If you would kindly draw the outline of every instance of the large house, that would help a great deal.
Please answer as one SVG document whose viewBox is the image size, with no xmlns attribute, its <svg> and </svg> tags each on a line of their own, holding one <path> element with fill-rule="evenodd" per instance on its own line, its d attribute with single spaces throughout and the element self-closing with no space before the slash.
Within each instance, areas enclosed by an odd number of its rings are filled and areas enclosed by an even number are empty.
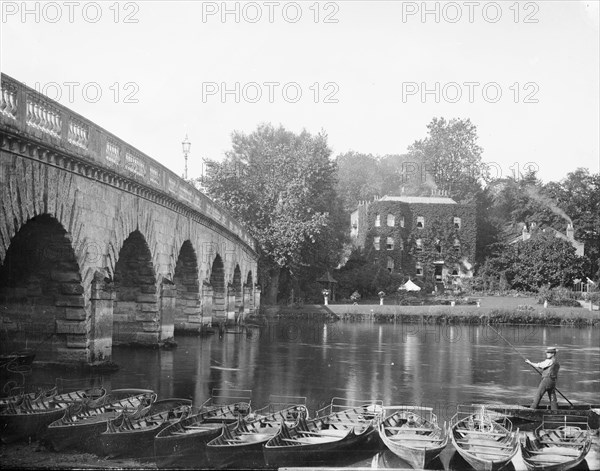
<svg viewBox="0 0 600 471">
<path fill-rule="evenodd" d="M 370 202 L 361 202 L 351 216 L 351 236 L 356 247 L 363 249 L 375 261 L 383 265 L 392 273 L 401 273 L 425 281 L 430 281 L 439 287 L 460 283 L 460 278 L 472 276 L 472 266 L 475 255 L 476 233 L 476 214 L 475 206 L 470 204 L 459 204 L 444 193 L 439 193 L 428 197 L 402 196 L 385 196 Z"/>
</svg>

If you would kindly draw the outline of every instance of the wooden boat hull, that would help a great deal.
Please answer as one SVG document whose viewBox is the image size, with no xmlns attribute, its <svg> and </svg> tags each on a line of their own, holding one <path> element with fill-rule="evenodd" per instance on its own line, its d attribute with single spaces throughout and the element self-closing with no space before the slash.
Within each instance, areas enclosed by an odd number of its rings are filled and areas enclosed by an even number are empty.
<svg viewBox="0 0 600 471">
<path fill-rule="evenodd" d="M 43 397 L 39 399 L 44 403 L 45 407 L 34 410 L 27 410 L 22 407 L 16 407 L 17 413 L 10 413 L 4 409 L 0 414 L 0 435 L 3 443 L 11 443 L 19 440 L 39 437 L 44 434 L 49 424 L 61 418 L 64 414 L 69 404 L 77 401 L 77 394 L 85 391 L 79 391 L 74 393 L 53 396 L 57 400 L 52 400 L 48 397 Z M 103 392 L 97 397 L 100 401 L 104 396 L 105 390 L 98 390 Z M 34 399 L 34 405 L 39 406 Z"/>
<path fill-rule="evenodd" d="M 488 471 L 498 471 L 508 465 L 519 450 L 518 431 L 511 432 L 512 425 L 507 421 L 509 428 L 503 426 L 482 412 L 462 417 L 458 414 L 454 416 L 451 422 L 451 434 L 452 442 L 458 452 L 475 470 Z"/>
<path fill-rule="evenodd" d="M 551 446 L 545 445 L 537 439 L 531 440 L 525 436 L 521 441 L 521 455 L 526 466 L 529 471 L 565 471 L 577 467 L 585 458 L 591 447 L 591 437 L 582 447 Z"/>
<path fill-rule="evenodd" d="M 66 405 L 52 410 L 30 414 L 8 415 L 0 414 L 0 434 L 2 443 L 8 444 L 19 440 L 37 437 L 43 434 L 49 424 L 63 416 L 66 409 Z"/>
<path fill-rule="evenodd" d="M 283 447 L 269 446 L 267 442 L 263 449 L 265 463 L 267 467 L 283 467 L 296 466 L 301 463 L 303 465 L 315 465 L 339 462 L 344 461 L 349 452 L 359 452 L 368 449 L 373 450 L 378 440 L 376 428 L 373 427 L 358 435 L 351 431 L 345 436 L 338 441 L 326 443 L 306 444 L 296 447 Z"/>
<path fill-rule="evenodd" d="M 221 422 L 215 421 L 213 415 L 203 412 L 184 419 L 167 427 L 158 433 L 154 439 L 154 454 L 155 462 L 158 468 L 183 467 L 203 467 L 207 462 L 205 450 L 207 443 L 220 435 L 225 421 L 234 422 L 233 418 L 225 419 Z"/>
<path fill-rule="evenodd" d="M 266 466 L 273 467 L 295 466 L 299 463 L 313 465 L 317 465 L 332 462 L 340 462 L 346 460 L 351 454 L 376 450 L 380 445 L 379 437 L 375 425 L 376 416 L 373 416 L 368 406 L 359 407 L 346 409 L 329 415 L 308 421 L 301 418 L 295 427 L 288 427 L 284 422 L 281 426 L 279 432 L 264 445 L 263 452 Z M 366 416 L 373 417 L 367 420 Z"/>
<path fill-rule="evenodd" d="M 206 450 L 206 444 L 220 435 L 224 424 L 231 424 L 250 413 L 250 408 L 251 390 L 231 390 L 213 389 L 211 397 L 200 406 L 199 412 L 167 427 L 157 434 L 154 441 L 154 448 L 155 462 L 158 468 L 184 467 L 201 468 L 207 464 Z"/>
<path fill-rule="evenodd" d="M 227 447 L 226 450 L 213 447 L 207 445 L 205 450 L 208 464 L 212 468 L 219 469 L 231 467 L 237 468 L 241 467 L 253 469 L 262 468 L 265 464 L 263 450 L 263 445 L 273 436 L 271 435 L 259 442 L 254 442 L 233 447 Z"/>
<path fill-rule="evenodd" d="M 570 421 L 575 422 L 587 419 L 590 429 L 596 430 L 600 428 L 600 404 L 592 404 L 576 405 L 560 404 L 557 411 L 552 411 L 548 405 L 532 409 L 528 406 L 524 405 L 509 405 L 496 404 L 485 406 L 490 410 L 495 411 L 503 414 L 512 419 L 518 419 L 525 422 L 531 422 L 534 428 L 538 426 L 542 421 L 544 416 L 561 416 L 568 415 Z"/>
<path fill-rule="evenodd" d="M 102 447 L 97 437 L 106 429 L 108 421 L 117 417 L 125 407 L 129 408 L 140 407 L 143 401 L 153 400 L 157 397 L 152 390 L 128 389 L 111 391 L 112 398 L 123 397 L 118 400 L 113 400 L 98 408 L 90 410 L 91 415 L 76 414 L 71 417 L 69 409 L 62 418 L 51 423 L 46 430 L 45 439 L 56 452 L 69 448 L 87 452 L 102 453 Z"/>
<path fill-rule="evenodd" d="M 379 425 L 379 436 L 388 449 L 416 469 L 423 469 L 439 455 L 448 443 L 448 434 L 444 434 L 443 430 L 435 423 L 419 415 L 421 408 L 414 408 L 410 407 L 394 413 Z M 408 415 L 413 415 L 415 422 L 414 427 L 408 424 Z M 430 409 L 426 410 L 435 418 Z"/>
<path fill-rule="evenodd" d="M 150 426 L 150 425 L 131 430 L 121 431 L 122 430 L 112 432 L 107 429 L 101 433 L 99 439 L 103 455 L 112 458 L 124 457 L 137 458 L 147 457 L 152 459 L 154 455 L 154 441 L 157 434 L 175 421 L 181 419 L 181 411 L 182 407 L 191 407 L 193 401 L 185 399 L 167 399 L 154 402 L 144 418 L 140 419 L 140 421 L 147 419 L 150 420 L 158 414 L 174 412 L 172 418 L 168 419 L 157 420 L 156 425 Z"/>
<path fill-rule="evenodd" d="M 256 469 L 265 467 L 263 446 L 278 433 L 282 421 L 294 425 L 299 417 L 308 417 L 308 411 L 304 405 L 294 405 L 264 416 L 260 416 L 261 411 L 257 411 L 258 417 L 251 420 L 240 418 L 235 426 L 231 425 L 223 429 L 221 435 L 208 443 L 206 447 L 207 460 L 211 467 L 218 468 L 231 467 Z"/>
</svg>

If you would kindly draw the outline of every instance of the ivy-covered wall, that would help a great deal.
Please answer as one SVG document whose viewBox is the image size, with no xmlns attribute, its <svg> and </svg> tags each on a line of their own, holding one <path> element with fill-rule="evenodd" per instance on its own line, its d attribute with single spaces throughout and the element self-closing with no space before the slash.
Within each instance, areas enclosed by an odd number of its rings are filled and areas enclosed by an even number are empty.
<svg viewBox="0 0 600 471">
<path fill-rule="evenodd" d="M 435 270 L 434 262 L 444 261 L 443 276 L 449 275 L 456 267 L 461 275 L 468 275 L 475 256 L 476 228 L 475 206 L 459 204 L 421 203 L 408 203 L 396 201 L 376 201 L 359 207 L 359 233 L 356 241 L 366 249 L 367 253 L 383 266 L 387 267 L 388 256 L 394 260 L 394 271 L 417 278 L 417 262 L 421 263 L 423 270 L 422 280 L 433 281 Z M 394 239 L 394 248 L 389 251 L 386 246 L 387 237 Z M 374 237 L 380 237 L 380 250 L 374 250 Z M 417 217 L 424 217 L 424 228 L 417 228 Z M 387 226 L 388 213 L 394 216 L 394 226 Z M 454 217 L 460 217 L 460 229 L 455 228 Z M 380 227 L 375 227 L 376 214 L 380 214 Z M 417 238 L 422 240 L 422 251 L 417 250 Z M 460 242 L 460 250 L 455 250 L 455 238 Z M 404 219 L 404 228 L 400 223 Z M 439 249 L 435 246 L 438 240 Z"/>
</svg>

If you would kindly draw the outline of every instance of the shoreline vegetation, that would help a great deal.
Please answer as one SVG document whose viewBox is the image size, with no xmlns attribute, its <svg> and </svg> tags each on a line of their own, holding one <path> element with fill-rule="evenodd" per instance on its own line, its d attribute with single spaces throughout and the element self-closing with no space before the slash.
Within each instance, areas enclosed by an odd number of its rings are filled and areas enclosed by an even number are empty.
<svg viewBox="0 0 600 471">
<path fill-rule="evenodd" d="M 533 303 L 531 298 L 482 298 L 480 305 L 425 305 L 413 306 L 369 304 L 342 304 L 290 306 L 262 306 L 259 316 L 252 316 L 253 319 L 276 317 L 288 319 L 313 319 L 321 316 L 329 321 L 389 323 L 460 324 L 479 325 L 494 324 L 555 326 L 600 327 L 600 312 L 597 305 L 591 312 L 588 307 L 546 307 Z"/>
</svg>

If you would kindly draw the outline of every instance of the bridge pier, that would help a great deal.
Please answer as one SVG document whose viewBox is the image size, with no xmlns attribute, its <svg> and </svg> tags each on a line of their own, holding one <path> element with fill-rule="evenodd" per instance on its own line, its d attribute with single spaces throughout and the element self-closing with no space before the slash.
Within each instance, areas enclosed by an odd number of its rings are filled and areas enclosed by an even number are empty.
<svg viewBox="0 0 600 471">
<path fill-rule="evenodd" d="M 100 364 L 111 361 L 112 357 L 113 321 L 113 303 L 115 295 L 111 280 L 107 276 L 107 272 L 98 270 L 95 274 L 92 282 L 90 298 L 89 364 Z"/>
<path fill-rule="evenodd" d="M 160 341 L 163 342 L 172 340 L 174 336 L 174 328 L 176 312 L 177 296 L 177 288 L 171 281 L 164 277 L 161 283 L 160 312 L 160 329 Z"/>
</svg>

